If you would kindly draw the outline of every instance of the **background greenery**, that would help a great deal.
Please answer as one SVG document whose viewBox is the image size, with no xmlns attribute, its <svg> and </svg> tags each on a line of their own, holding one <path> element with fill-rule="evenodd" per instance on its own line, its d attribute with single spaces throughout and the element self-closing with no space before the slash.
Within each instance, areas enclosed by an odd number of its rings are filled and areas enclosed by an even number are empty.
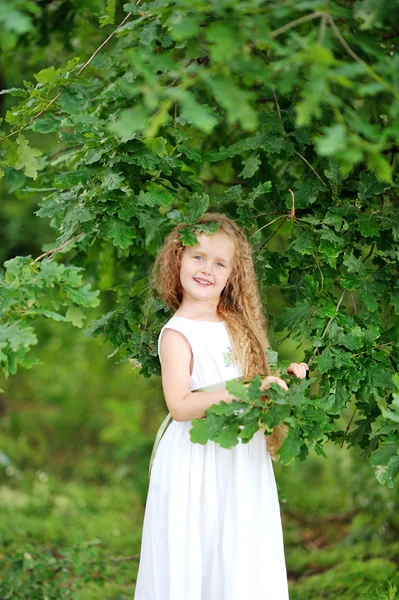
<svg viewBox="0 0 399 600">
<path fill-rule="evenodd" d="M 291 433 L 275 469 L 281 500 L 291 598 L 391 599 L 398 597 L 398 494 L 394 484 L 399 467 L 398 442 L 399 401 L 392 376 L 398 368 L 398 250 L 397 161 L 398 109 L 397 2 L 263 2 L 259 1 L 115 3 L 94 0 L 46 2 L 14 0 L 0 4 L 1 82 L 8 93 L 0 95 L 2 116 L 0 204 L 1 259 L 6 262 L 1 287 L 0 362 L 5 376 L 0 404 L 1 598 L 132 598 L 137 567 L 149 456 L 156 429 L 165 414 L 154 347 L 158 330 L 167 317 L 162 307 L 146 300 L 146 274 L 164 234 L 179 220 L 187 221 L 186 239 L 190 242 L 190 224 L 208 207 L 232 215 L 246 228 L 256 251 L 257 266 L 270 323 L 272 345 L 283 359 L 313 361 L 314 387 L 293 393 L 286 404 L 278 397 L 266 417 L 288 421 Z M 233 415 L 219 415 L 226 440 L 237 424 Z M 85 62 L 116 29 L 114 23 L 124 23 L 88 66 Z M 141 361 L 146 379 L 126 361 L 128 357 Z M 85 319 L 92 324 L 86 337 L 81 330 Z"/>
</svg>

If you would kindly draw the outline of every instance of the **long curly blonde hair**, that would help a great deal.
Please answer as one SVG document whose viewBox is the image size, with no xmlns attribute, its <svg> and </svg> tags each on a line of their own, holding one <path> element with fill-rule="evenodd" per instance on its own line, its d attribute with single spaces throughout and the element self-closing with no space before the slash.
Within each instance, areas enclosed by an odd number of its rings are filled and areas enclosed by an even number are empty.
<svg viewBox="0 0 399 600">
<path fill-rule="evenodd" d="M 206 213 L 196 221 L 198 225 L 214 222 L 219 224 L 219 231 L 228 235 L 235 247 L 233 269 L 228 281 L 221 295 L 217 309 L 218 316 L 226 323 L 232 342 L 234 359 L 243 372 L 245 380 L 260 375 L 269 375 L 270 371 L 266 351 L 269 344 L 266 334 L 266 324 L 262 304 L 260 298 L 253 261 L 251 247 L 244 233 L 234 221 L 226 216 L 214 213 Z M 151 275 L 151 283 L 154 290 L 171 309 L 177 310 L 182 302 L 183 292 L 180 280 L 180 265 L 185 246 L 181 242 L 180 233 L 186 224 L 179 224 L 169 234 L 156 258 Z M 273 460 L 278 460 L 277 452 L 287 431 L 287 427 L 281 422 L 268 437 L 267 448 Z"/>
</svg>

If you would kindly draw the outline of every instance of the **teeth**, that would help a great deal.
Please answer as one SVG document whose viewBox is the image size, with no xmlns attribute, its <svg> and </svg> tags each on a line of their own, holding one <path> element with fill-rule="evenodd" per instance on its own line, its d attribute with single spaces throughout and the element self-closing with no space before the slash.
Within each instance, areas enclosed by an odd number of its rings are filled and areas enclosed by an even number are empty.
<svg viewBox="0 0 399 600">
<path fill-rule="evenodd" d="M 205 280 L 200 279 L 198 278 L 194 278 L 194 280 L 202 285 L 206 285 L 207 286 L 212 285 L 211 283 Z"/>
</svg>

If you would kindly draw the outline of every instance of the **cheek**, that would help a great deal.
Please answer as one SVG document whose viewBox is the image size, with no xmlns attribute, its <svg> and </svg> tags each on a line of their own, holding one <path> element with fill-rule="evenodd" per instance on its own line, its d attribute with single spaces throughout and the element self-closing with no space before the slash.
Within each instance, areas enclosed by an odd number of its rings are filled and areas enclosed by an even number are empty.
<svg viewBox="0 0 399 600">
<path fill-rule="evenodd" d="M 188 277 L 192 276 L 193 272 L 194 272 L 195 264 L 193 265 L 191 261 L 186 259 L 181 260 L 180 271 L 180 278 L 184 277 Z"/>
<path fill-rule="evenodd" d="M 229 278 L 231 274 L 231 271 L 226 271 L 228 270 L 221 272 L 218 277 L 218 281 L 223 287 L 226 285 Z"/>
</svg>

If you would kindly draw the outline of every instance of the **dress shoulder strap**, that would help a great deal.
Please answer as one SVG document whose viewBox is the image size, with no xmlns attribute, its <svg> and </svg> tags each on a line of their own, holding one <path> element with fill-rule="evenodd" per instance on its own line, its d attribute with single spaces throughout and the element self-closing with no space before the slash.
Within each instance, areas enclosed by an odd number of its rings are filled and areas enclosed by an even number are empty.
<svg viewBox="0 0 399 600">
<path fill-rule="evenodd" d="M 182 334 L 187 340 L 190 345 L 193 352 L 194 352 L 196 344 L 196 337 L 193 333 L 196 324 L 192 320 L 179 317 L 172 317 L 165 325 L 161 330 L 158 340 L 158 355 L 160 359 L 160 345 L 163 333 L 165 329 L 172 329 Z"/>
</svg>

